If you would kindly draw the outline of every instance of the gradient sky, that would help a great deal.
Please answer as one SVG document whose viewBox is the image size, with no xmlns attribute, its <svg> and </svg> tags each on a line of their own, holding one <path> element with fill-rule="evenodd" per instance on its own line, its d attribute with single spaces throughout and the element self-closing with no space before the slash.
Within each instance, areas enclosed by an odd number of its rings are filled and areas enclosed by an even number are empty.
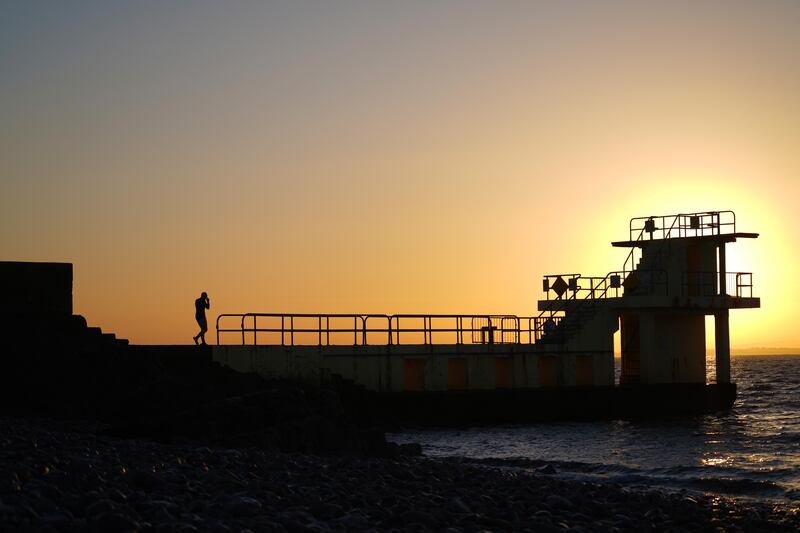
<svg viewBox="0 0 800 533">
<path fill-rule="evenodd" d="M 0 259 L 74 262 L 74 308 L 92 323 L 138 343 L 186 343 L 196 333 L 192 302 L 203 289 L 210 294 L 213 312 L 421 312 L 534 314 L 543 273 L 574 272 L 597 275 L 621 268 L 626 252 L 608 244 L 627 237 L 628 219 L 635 216 L 721 209 L 736 210 L 740 230 L 761 232 L 761 239 L 732 245 L 728 270 L 752 271 L 762 310 L 732 312 L 732 346 L 800 346 L 797 317 L 800 209 L 800 4 L 794 1 L 614 2 L 292 2 L 3 2 L 0 6 Z"/>
</svg>

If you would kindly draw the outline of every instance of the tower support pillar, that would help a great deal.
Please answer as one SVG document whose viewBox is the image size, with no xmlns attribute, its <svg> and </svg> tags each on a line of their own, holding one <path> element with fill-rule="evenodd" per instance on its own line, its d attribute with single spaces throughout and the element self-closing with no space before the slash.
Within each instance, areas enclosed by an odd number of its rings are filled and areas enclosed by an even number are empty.
<svg viewBox="0 0 800 533">
<path fill-rule="evenodd" d="M 716 373 L 717 383 L 730 383 L 730 348 L 729 325 L 729 309 L 724 309 L 715 313 L 715 347 Z"/>
</svg>

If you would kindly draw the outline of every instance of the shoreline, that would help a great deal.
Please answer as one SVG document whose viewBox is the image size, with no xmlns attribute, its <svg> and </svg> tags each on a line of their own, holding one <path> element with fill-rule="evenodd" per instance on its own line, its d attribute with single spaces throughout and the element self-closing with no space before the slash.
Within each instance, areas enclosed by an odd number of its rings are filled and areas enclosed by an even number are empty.
<svg viewBox="0 0 800 533">
<path fill-rule="evenodd" d="M 284 531 L 435 530 L 637 531 L 648 530 L 696 531 L 718 528 L 729 530 L 795 531 L 800 523 L 800 510 L 786 506 L 712 496 L 697 497 L 657 491 L 632 490 L 610 485 L 562 479 L 557 475 L 535 472 L 514 472 L 461 459 L 414 457 L 377 458 L 361 454 L 317 455 L 279 452 L 255 447 L 221 447 L 187 439 L 167 444 L 140 438 L 120 438 L 107 435 L 100 424 L 4 416 L 0 418 L 0 473 L 0 518 L 11 529 L 50 531 L 239 531 L 243 529 Z"/>
<path fill-rule="evenodd" d="M 653 492 L 698 498 L 711 495 L 712 490 L 659 482 L 658 478 L 654 477 L 645 482 L 639 481 L 627 484 L 608 477 L 604 474 L 589 474 L 561 469 L 558 461 L 551 461 L 542 459 L 498 458 L 461 458 L 457 456 L 448 456 L 438 455 L 429 458 L 445 460 L 462 460 L 465 464 L 469 464 L 525 473 L 550 475 L 571 483 L 587 483 L 614 487 L 634 492 Z M 720 491 L 712 494 L 719 497 L 735 501 L 740 504 L 752 503 L 759 505 L 777 506 L 800 509 L 800 501 L 785 497 L 756 496 L 745 492 L 737 493 Z M 705 482 L 712 484 L 736 483 L 741 480 L 730 477 L 705 477 L 695 480 L 683 480 L 684 485 L 694 484 L 701 485 Z M 614 469 L 609 464 L 599 465 L 608 470 Z"/>
</svg>

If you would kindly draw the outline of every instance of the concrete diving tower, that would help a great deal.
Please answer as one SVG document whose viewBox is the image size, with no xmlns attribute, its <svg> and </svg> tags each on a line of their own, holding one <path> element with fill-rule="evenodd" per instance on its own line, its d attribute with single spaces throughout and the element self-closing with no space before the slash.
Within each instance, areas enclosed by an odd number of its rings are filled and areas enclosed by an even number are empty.
<svg viewBox="0 0 800 533">
<path fill-rule="evenodd" d="M 697 213 L 641 217 L 630 219 L 628 240 L 613 242 L 612 246 L 630 249 L 622 270 L 608 273 L 605 277 L 589 277 L 578 274 L 549 275 L 544 277 L 545 300 L 537 302 L 544 321 L 541 345 L 542 350 L 562 353 L 607 352 L 613 349 L 613 333 L 621 329 L 622 366 L 620 384 L 670 384 L 706 382 L 705 315 L 713 315 L 715 319 L 716 378 L 718 384 L 730 383 L 729 309 L 760 308 L 760 299 L 752 296 L 752 273 L 726 271 L 726 245 L 742 238 L 757 238 L 759 234 L 737 232 L 735 212 L 729 211 L 710 211 Z"/>
<path fill-rule="evenodd" d="M 635 218 L 630 221 L 628 239 L 612 244 L 630 249 L 622 268 L 597 277 L 578 274 L 544 275 L 544 297 L 533 317 L 498 314 L 298 314 L 249 312 L 218 315 L 216 323 L 217 345 L 212 348 L 213 360 L 237 370 L 258 373 L 265 377 L 336 387 L 350 408 L 361 420 L 440 424 L 505 423 L 573 418 L 655 416 L 662 414 L 714 412 L 732 407 L 737 387 L 730 380 L 728 317 L 729 309 L 759 307 L 759 300 L 752 297 L 752 274 L 726 271 L 726 245 L 740 238 L 753 238 L 758 235 L 737 232 L 734 212 L 722 211 Z M 716 316 L 717 383 L 706 383 L 705 315 Z M 620 385 L 615 384 L 614 334 L 621 329 L 622 364 Z"/>
</svg>

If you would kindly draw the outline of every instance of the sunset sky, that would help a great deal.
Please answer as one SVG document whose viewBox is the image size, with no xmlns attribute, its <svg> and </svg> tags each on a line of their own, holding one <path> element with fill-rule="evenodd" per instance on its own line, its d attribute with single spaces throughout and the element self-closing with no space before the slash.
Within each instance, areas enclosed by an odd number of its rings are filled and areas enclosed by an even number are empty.
<svg viewBox="0 0 800 533">
<path fill-rule="evenodd" d="M 92 324 L 138 343 L 188 343 L 196 332 L 193 301 L 202 290 L 210 293 L 212 319 L 222 312 L 488 313 L 535 314 L 543 274 L 574 272 L 598 275 L 621 268 L 627 251 L 609 245 L 627 237 L 628 220 L 634 216 L 723 209 L 735 210 L 740 231 L 760 232 L 760 239 L 736 243 L 730 249 L 728 270 L 754 271 L 754 295 L 762 297 L 762 310 L 732 311 L 732 347 L 800 347 L 796 307 L 800 301 L 800 1 L 580 2 L 374 2 L 70 2 L 6 1 L 0 4 L 0 260 L 74 262 L 74 308 Z"/>
</svg>

